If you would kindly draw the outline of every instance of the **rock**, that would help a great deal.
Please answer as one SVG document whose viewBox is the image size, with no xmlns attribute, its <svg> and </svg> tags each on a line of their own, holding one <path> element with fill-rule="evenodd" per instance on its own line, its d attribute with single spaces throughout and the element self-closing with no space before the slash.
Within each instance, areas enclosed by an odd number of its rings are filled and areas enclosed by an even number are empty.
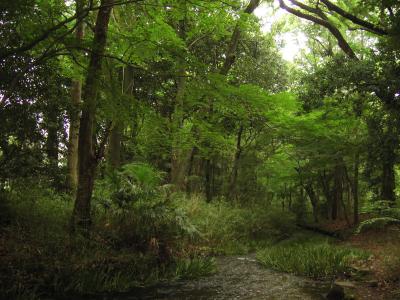
<svg viewBox="0 0 400 300">
<path fill-rule="evenodd" d="M 353 270 L 360 274 L 365 275 L 371 272 L 370 268 L 366 267 L 353 267 Z"/>
<path fill-rule="evenodd" d="M 326 297 L 329 300 L 344 300 L 345 298 L 344 288 L 341 286 L 334 284 L 333 285 L 329 291 Z"/>
<path fill-rule="evenodd" d="M 335 281 L 334 284 L 335 285 L 341 286 L 343 288 L 355 288 L 355 286 L 352 282 L 346 281 Z"/>
<path fill-rule="evenodd" d="M 367 283 L 369 287 L 378 287 L 379 283 L 377 280 L 372 280 L 365 282 Z"/>
</svg>

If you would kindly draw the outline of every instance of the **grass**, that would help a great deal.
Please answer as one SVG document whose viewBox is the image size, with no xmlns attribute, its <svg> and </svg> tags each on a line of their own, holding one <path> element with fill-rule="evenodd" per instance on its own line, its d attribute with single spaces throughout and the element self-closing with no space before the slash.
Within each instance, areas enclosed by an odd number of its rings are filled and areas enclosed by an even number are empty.
<svg viewBox="0 0 400 300">
<path fill-rule="evenodd" d="M 182 199 L 182 205 L 185 209 L 189 218 L 197 229 L 200 234 L 200 238 L 195 243 L 206 252 L 216 255 L 229 255 L 244 254 L 252 252 L 261 247 L 271 244 L 277 240 L 291 236 L 296 230 L 294 216 L 277 208 L 260 204 L 252 207 L 244 207 L 223 201 L 216 201 L 207 203 L 199 197 L 193 197 L 190 199 Z"/>
<path fill-rule="evenodd" d="M 257 260 L 264 266 L 279 271 L 315 278 L 328 278 L 340 274 L 349 273 L 352 269 L 352 265 L 355 261 L 368 259 L 369 255 L 368 253 L 354 248 L 332 245 L 329 241 L 318 236 L 306 241 L 304 239 L 307 235 L 289 240 L 274 246 L 268 247 L 257 252 Z"/>
</svg>

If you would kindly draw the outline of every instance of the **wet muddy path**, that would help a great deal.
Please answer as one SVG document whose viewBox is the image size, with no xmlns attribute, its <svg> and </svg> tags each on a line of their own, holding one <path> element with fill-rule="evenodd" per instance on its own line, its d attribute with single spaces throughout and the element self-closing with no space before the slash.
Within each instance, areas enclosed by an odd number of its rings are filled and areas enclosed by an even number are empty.
<svg viewBox="0 0 400 300">
<path fill-rule="evenodd" d="M 191 281 L 182 281 L 174 283 L 141 290 L 137 290 L 124 294 L 102 297 L 102 299 L 113 300 L 158 299 L 253 299 L 284 299 L 288 300 L 293 299 L 311 300 L 324 299 L 324 294 L 328 291 L 329 287 L 326 283 L 314 281 L 304 278 L 272 271 L 259 266 L 253 256 L 231 256 L 217 258 L 217 265 L 218 269 L 217 273 L 211 276 Z"/>
</svg>

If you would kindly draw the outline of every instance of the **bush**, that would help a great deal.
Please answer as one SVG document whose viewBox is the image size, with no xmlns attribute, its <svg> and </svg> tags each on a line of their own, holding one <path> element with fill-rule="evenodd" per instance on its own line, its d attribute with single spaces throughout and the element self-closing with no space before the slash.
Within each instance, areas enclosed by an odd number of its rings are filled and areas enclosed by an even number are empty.
<svg viewBox="0 0 400 300">
<path fill-rule="evenodd" d="M 174 255 L 179 255 L 184 243 L 195 237 L 198 233 L 188 217 L 185 211 L 174 198 L 169 197 L 168 187 L 160 186 L 162 174 L 150 166 L 145 164 L 134 163 L 123 166 L 121 170 L 97 184 L 95 194 L 95 200 L 97 204 L 97 216 L 96 220 L 97 230 L 103 239 L 107 240 L 110 246 L 114 248 L 130 248 L 142 252 L 151 252 L 162 260 L 166 261 Z"/>
<path fill-rule="evenodd" d="M 257 260 L 263 265 L 274 270 L 292 273 L 298 275 L 303 275 L 315 278 L 325 278 L 334 276 L 340 273 L 350 272 L 352 263 L 356 260 L 369 258 L 367 254 L 361 251 L 345 247 L 333 246 L 326 242 L 317 244 L 303 244 L 295 243 L 291 245 L 278 245 L 257 252 Z"/>
</svg>

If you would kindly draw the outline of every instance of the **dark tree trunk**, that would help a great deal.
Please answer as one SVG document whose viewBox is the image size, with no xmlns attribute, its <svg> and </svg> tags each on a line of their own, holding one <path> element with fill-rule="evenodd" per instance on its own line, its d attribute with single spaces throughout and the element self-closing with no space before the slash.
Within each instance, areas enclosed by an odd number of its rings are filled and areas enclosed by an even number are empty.
<svg viewBox="0 0 400 300">
<path fill-rule="evenodd" d="M 318 215 L 319 217 L 319 201 L 318 196 L 314 190 L 311 183 L 307 184 L 304 187 L 310 199 L 312 205 L 314 221 L 317 223 L 319 222 Z"/>
<path fill-rule="evenodd" d="M 114 124 L 111 129 L 109 138 L 108 153 L 108 163 L 112 170 L 118 169 L 121 165 L 121 159 L 122 133 L 123 127 L 121 122 L 119 121 L 115 121 Z"/>
<path fill-rule="evenodd" d="M 82 85 L 80 79 L 75 79 L 72 81 L 71 92 L 71 109 L 69 115 L 70 122 L 67 159 L 67 167 L 68 171 L 67 180 L 67 184 L 70 190 L 74 193 L 76 192 L 78 181 L 78 146 L 79 126 L 80 120 L 79 120 L 81 97 L 81 93 Z M 79 46 L 83 39 L 84 35 L 84 23 L 81 17 L 77 18 L 76 32 L 75 30 L 76 42 Z M 76 15 L 81 16 L 84 8 L 84 0 L 76 0 Z"/>
<path fill-rule="evenodd" d="M 331 216 L 332 220 L 336 220 L 338 218 L 339 214 L 339 205 L 342 203 L 343 199 L 343 189 L 342 182 L 343 184 L 342 175 L 342 167 L 340 163 L 337 163 L 334 170 L 334 179 L 333 196 Z"/>
<path fill-rule="evenodd" d="M 180 131 L 182 128 L 184 120 L 184 108 L 186 84 L 186 63 L 185 58 L 182 54 L 177 57 L 178 76 L 176 80 L 176 91 L 174 109 L 171 120 L 171 134 L 172 138 L 171 161 L 171 183 L 173 184 L 176 191 L 184 191 L 186 186 L 185 181 L 185 176 L 187 173 L 187 152 L 189 152 L 182 148 L 182 142 L 179 135 Z M 178 21 L 177 32 L 182 41 L 186 42 L 186 14 L 183 19 Z M 186 13 L 187 8 L 186 3 L 184 0 L 179 8 Z"/>
<path fill-rule="evenodd" d="M 319 175 L 320 182 L 324 196 L 328 205 L 327 206 L 326 214 L 326 218 L 329 219 L 331 214 L 331 209 L 333 200 L 331 188 L 330 190 L 330 180 L 331 182 L 330 176 L 327 175 L 325 169 L 322 174 L 321 172 Z"/>
<path fill-rule="evenodd" d="M 198 151 L 198 149 L 197 147 L 193 147 L 190 153 L 189 161 L 187 170 L 187 174 L 186 179 L 187 177 L 186 184 L 186 192 L 188 196 L 190 196 L 192 192 L 192 186 L 191 177 L 193 172 L 195 157 Z"/>
<path fill-rule="evenodd" d="M 396 156 L 392 139 L 392 132 L 386 138 L 382 147 L 383 155 L 382 160 L 382 176 L 381 199 L 390 201 L 395 202 L 396 197 L 395 196 L 395 173 L 394 168 L 395 164 Z"/>
<path fill-rule="evenodd" d="M 232 170 L 228 187 L 228 190 L 226 194 L 227 195 L 227 199 L 230 199 L 235 197 L 237 192 L 237 181 L 239 165 L 240 160 L 242 151 L 241 141 L 242 139 L 243 129 L 244 129 L 242 124 L 239 128 L 237 136 L 236 150 L 235 152 Z"/>
<path fill-rule="evenodd" d="M 46 118 L 47 135 L 46 144 L 46 152 L 49 164 L 48 166 L 49 170 L 49 174 L 51 178 L 53 187 L 56 189 L 60 189 L 62 182 L 58 165 L 59 143 L 58 134 L 62 127 L 62 126 L 58 117 L 60 113 L 56 106 L 50 106 L 48 114 Z"/>
<path fill-rule="evenodd" d="M 109 168 L 112 170 L 118 169 L 122 163 L 122 152 L 123 146 L 122 141 L 126 122 L 119 115 L 115 115 L 113 119 L 109 137 L 108 145 L 107 158 Z M 119 69 L 120 76 L 121 92 L 122 96 L 134 96 L 134 69 L 130 67 L 123 67 Z M 135 139 L 135 135 L 133 133 L 133 140 Z M 136 126 L 132 129 L 134 130 Z"/>
<path fill-rule="evenodd" d="M 205 188 L 206 200 L 207 202 L 211 202 L 213 197 L 212 186 L 212 163 L 210 159 L 206 159 L 205 162 Z"/>
<path fill-rule="evenodd" d="M 359 222 L 359 198 L 358 191 L 359 171 L 359 154 L 358 149 L 355 156 L 354 169 L 354 176 L 352 188 L 353 196 L 353 206 L 354 204 L 353 212 L 354 224 L 358 224 Z"/>
<path fill-rule="evenodd" d="M 91 222 L 91 217 L 90 213 L 91 207 L 91 202 L 95 173 L 98 158 L 95 152 L 94 135 L 95 120 L 97 103 L 97 96 L 99 88 L 99 80 L 102 70 L 102 64 L 107 38 L 107 33 L 110 16 L 114 0 L 102 0 L 98 13 L 95 26 L 93 43 L 88 70 L 83 93 L 83 100 L 82 115 L 80 121 L 79 137 L 78 156 L 78 185 L 72 218 L 71 222 L 72 230 L 80 229 L 84 232 L 88 232 Z"/>
<path fill-rule="evenodd" d="M 226 76 L 234 63 L 236 59 L 236 54 L 238 45 L 240 40 L 241 32 L 239 24 L 237 24 L 231 37 L 228 48 L 225 54 L 225 60 L 223 65 L 219 73 Z M 248 5 L 244 11 L 244 13 L 248 14 L 252 14 L 257 7 L 259 6 L 260 2 L 260 0 L 251 0 Z"/>
</svg>

